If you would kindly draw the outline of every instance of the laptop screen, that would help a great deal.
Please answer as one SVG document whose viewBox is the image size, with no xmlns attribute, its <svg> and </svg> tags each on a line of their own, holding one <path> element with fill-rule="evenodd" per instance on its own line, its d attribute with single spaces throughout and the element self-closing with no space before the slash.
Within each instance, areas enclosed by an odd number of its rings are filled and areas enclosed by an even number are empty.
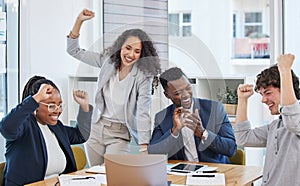
<svg viewBox="0 0 300 186">
<path fill-rule="evenodd" d="M 150 154 L 146 155 L 140 154 L 105 154 L 104 157 L 106 173 L 107 183 L 108 186 L 142 186 L 167 186 L 167 172 L 166 168 L 167 160 L 167 155 Z"/>
</svg>

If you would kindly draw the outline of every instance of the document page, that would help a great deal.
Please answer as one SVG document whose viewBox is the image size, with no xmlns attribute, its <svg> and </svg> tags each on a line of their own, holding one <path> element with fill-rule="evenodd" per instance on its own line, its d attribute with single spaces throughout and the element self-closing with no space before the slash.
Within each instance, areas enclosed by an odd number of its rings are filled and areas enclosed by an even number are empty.
<svg viewBox="0 0 300 186">
<path fill-rule="evenodd" d="M 59 179 L 60 186 L 98 186 L 102 184 L 107 184 L 106 177 L 106 175 L 97 174 L 85 175 L 77 175 L 63 174 L 61 175 L 60 175 L 58 179 Z"/>
<path fill-rule="evenodd" d="M 203 186 L 201 185 L 210 186 L 225 186 L 225 175 L 222 173 L 208 173 L 206 174 L 189 174 L 187 175 L 186 184 L 188 186 Z"/>
<path fill-rule="evenodd" d="M 103 165 L 99 166 L 101 165 L 97 165 L 92 167 L 91 167 L 86 170 L 87 173 L 92 173 L 101 174 L 105 174 L 106 173 L 105 168 L 105 166 Z"/>
</svg>

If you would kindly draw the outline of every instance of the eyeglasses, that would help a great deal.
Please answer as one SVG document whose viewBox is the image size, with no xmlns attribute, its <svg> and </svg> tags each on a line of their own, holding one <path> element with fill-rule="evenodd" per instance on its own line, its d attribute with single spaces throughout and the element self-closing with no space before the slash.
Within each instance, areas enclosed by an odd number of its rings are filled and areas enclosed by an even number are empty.
<svg viewBox="0 0 300 186">
<path fill-rule="evenodd" d="M 39 103 L 47 106 L 48 107 L 48 111 L 51 112 L 55 112 L 57 110 L 60 112 L 62 112 L 64 105 L 62 103 L 59 105 L 57 105 L 53 103 L 47 104 L 48 103 L 39 102 Z"/>
</svg>

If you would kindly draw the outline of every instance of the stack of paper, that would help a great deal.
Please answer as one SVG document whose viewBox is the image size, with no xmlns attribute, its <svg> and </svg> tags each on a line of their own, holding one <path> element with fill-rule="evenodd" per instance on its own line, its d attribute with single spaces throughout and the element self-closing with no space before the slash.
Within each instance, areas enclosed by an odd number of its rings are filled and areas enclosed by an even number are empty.
<svg viewBox="0 0 300 186">
<path fill-rule="evenodd" d="M 211 186 L 225 186 L 225 175 L 222 173 L 215 173 L 213 174 L 209 173 L 205 174 L 201 173 L 203 174 L 189 174 L 187 175 L 186 184 L 188 186 L 204 186 L 202 185 Z"/>
<path fill-rule="evenodd" d="M 105 166 L 103 165 L 99 166 L 101 165 L 96 165 L 98 166 L 94 166 L 87 169 L 86 172 L 89 173 L 101 174 L 105 174 L 106 173 Z"/>
<path fill-rule="evenodd" d="M 97 174 L 99 175 L 92 174 L 94 175 L 77 175 L 64 174 L 60 175 L 58 179 L 59 179 L 60 186 L 99 186 L 102 184 L 107 184 L 105 175 Z"/>
</svg>

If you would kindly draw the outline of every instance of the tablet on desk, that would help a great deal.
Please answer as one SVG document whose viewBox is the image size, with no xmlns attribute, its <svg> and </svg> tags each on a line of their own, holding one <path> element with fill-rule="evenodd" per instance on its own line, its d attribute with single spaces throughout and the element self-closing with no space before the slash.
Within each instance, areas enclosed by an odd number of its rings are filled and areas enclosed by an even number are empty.
<svg viewBox="0 0 300 186">
<path fill-rule="evenodd" d="M 184 163 L 180 162 L 182 163 L 178 163 L 171 167 L 170 170 L 174 172 L 180 172 L 185 173 L 196 172 L 200 171 L 208 166 L 206 165 L 199 164 L 189 163 Z"/>
</svg>

